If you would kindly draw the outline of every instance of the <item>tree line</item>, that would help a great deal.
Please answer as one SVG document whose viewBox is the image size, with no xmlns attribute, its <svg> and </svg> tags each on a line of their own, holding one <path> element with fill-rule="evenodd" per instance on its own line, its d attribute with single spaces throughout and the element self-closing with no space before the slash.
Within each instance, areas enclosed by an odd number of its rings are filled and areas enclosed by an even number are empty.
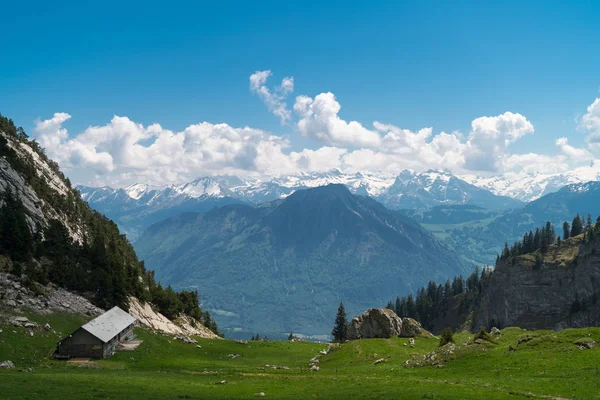
<svg viewBox="0 0 600 400">
<path fill-rule="evenodd" d="M 557 236 L 555 228 L 549 220 L 543 228 L 536 228 L 535 232 L 531 230 L 527 233 L 525 233 L 521 241 L 516 241 L 510 248 L 506 241 L 501 254 L 497 256 L 496 264 L 500 261 L 511 260 L 514 264 L 517 256 L 532 253 L 539 251 L 542 255 L 549 250 L 550 246 L 555 244 L 560 245 L 562 241 L 584 234 L 584 242 L 592 241 L 600 232 L 600 215 L 596 220 L 596 224 L 592 224 L 592 217 L 589 213 L 586 220 L 578 213 L 573 219 L 571 224 L 565 220 L 562 227 L 563 232 L 562 236 Z"/>
<path fill-rule="evenodd" d="M 491 278 L 493 271 L 491 267 L 484 266 L 483 269 L 477 266 L 471 274 L 466 279 L 461 275 L 452 279 L 454 280 L 447 279 L 444 285 L 431 281 L 424 287 L 418 289 L 414 297 L 412 293 L 402 297 L 396 297 L 395 301 L 389 301 L 385 308 L 392 310 L 401 318 L 407 317 L 412 318 L 420 322 L 425 329 L 432 330 L 435 322 L 443 312 L 450 299 L 459 295 L 463 295 L 460 299 L 460 304 L 459 309 L 465 312 L 471 308 L 477 301 Z"/>
</svg>

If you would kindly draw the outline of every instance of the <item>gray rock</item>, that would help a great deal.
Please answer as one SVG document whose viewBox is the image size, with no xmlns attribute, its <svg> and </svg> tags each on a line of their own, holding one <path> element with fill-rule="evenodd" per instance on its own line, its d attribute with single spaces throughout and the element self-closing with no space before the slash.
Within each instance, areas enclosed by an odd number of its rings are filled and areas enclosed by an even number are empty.
<svg viewBox="0 0 600 400">
<path fill-rule="evenodd" d="M 492 327 L 491 331 L 489 332 L 493 335 L 500 335 L 501 333 L 501 331 L 496 327 Z"/>
<path fill-rule="evenodd" d="M 348 340 L 354 340 L 364 338 L 388 338 L 400 335 L 402 328 L 402 320 L 391 310 L 384 308 L 374 308 L 366 310 L 366 312 L 355 317 L 351 320 L 348 330 Z"/>
<path fill-rule="evenodd" d="M 26 328 L 33 329 L 37 328 L 37 324 L 32 322 L 28 322 L 22 325 Z"/>
<path fill-rule="evenodd" d="M 15 368 L 13 361 L 7 360 L 0 363 L 0 369 L 11 369 Z"/>
<path fill-rule="evenodd" d="M 319 371 L 320 369 L 320 367 L 316 365 L 314 365 L 309 369 L 314 372 L 315 371 Z"/>
<path fill-rule="evenodd" d="M 8 307 L 16 307 L 17 305 L 17 303 L 13 300 L 9 300 L 5 302 Z"/>
<path fill-rule="evenodd" d="M 419 336 L 423 334 L 424 330 L 419 322 L 411 318 L 405 317 L 407 318 L 402 318 L 402 326 L 401 331 L 399 335 L 401 337 L 411 337 Z"/>
<path fill-rule="evenodd" d="M 47 331 L 48 331 L 52 330 L 51 326 L 47 323 L 44 325 L 44 329 Z"/>
</svg>

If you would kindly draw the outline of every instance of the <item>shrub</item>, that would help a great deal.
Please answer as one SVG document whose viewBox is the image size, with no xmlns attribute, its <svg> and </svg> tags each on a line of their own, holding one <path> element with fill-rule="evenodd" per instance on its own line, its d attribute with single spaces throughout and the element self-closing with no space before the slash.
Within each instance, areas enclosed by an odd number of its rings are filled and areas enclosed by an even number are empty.
<svg viewBox="0 0 600 400">
<path fill-rule="evenodd" d="M 481 327 L 480 331 L 474 335 L 473 340 L 473 341 L 480 340 L 484 340 L 490 342 L 494 342 L 494 341 L 484 327 Z"/>
<path fill-rule="evenodd" d="M 441 347 L 449 343 L 454 343 L 453 334 L 452 330 L 449 328 L 445 328 L 440 335 L 440 338 L 439 347 Z"/>
</svg>

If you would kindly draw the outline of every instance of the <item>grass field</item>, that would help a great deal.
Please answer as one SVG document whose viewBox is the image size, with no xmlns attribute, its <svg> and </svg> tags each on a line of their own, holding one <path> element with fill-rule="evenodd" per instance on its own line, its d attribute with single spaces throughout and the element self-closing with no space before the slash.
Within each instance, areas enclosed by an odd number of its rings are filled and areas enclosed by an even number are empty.
<svg viewBox="0 0 600 400">
<path fill-rule="evenodd" d="M 404 367 L 406 360 L 423 360 L 423 355 L 437 349 L 438 340 L 434 338 L 417 338 L 414 349 L 406 345 L 409 340 L 400 338 L 363 340 L 347 343 L 320 358 L 320 371 L 310 372 L 307 362 L 325 348 L 326 344 L 275 341 L 241 344 L 233 341 L 198 339 L 200 348 L 140 329 L 136 332 L 144 342 L 136 351 L 120 352 L 110 359 L 96 361 L 89 367 L 80 367 L 51 359 L 56 341 L 81 323 L 81 318 L 67 314 L 56 314 L 48 317 L 28 316 L 41 324 L 49 322 L 58 333 L 36 330 L 32 338 L 24 328 L 2 326 L 0 336 L 0 361 L 11 359 L 17 369 L 0 371 L 0 399 L 133 399 L 201 399 L 256 398 L 257 393 L 264 392 L 266 398 L 285 399 L 334 399 L 338 398 L 367 399 L 504 399 L 539 398 L 600 399 L 599 348 L 580 350 L 575 343 L 583 339 L 600 341 L 600 328 L 570 329 L 558 333 L 550 331 L 527 332 L 517 328 L 509 328 L 493 338 L 495 343 L 472 344 L 472 335 L 455 334 L 456 348 L 452 355 L 440 356 L 443 369 L 435 366 Z M 272 369 L 276 364 L 290 369 Z M 233 360 L 228 354 L 241 354 Z"/>
</svg>

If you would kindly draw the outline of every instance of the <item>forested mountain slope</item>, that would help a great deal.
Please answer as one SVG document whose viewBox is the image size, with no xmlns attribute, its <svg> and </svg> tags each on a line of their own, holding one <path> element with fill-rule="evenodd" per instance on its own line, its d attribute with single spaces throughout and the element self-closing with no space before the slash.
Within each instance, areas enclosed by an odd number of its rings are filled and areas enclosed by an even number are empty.
<svg viewBox="0 0 600 400">
<path fill-rule="evenodd" d="M 57 164 L 46 157 L 43 150 L 34 140 L 30 140 L 22 128 L 17 128 L 12 121 L 0 115 L 0 248 L 1 266 L 11 272 L 33 290 L 37 283 L 44 284 L 51 282 L 64 288 L 84 294 L 97 305 L 103 308 L 109 308 L 115 305 L 127 308 L 129 295 L 144 301 L 152 301 L 167 317 L 174 317 L 181 313 L 186 313 L 200 320 L 204 319 L 216 331 L 216 326 L 208 314 L 203 314 L 199 307 L 197 292 L 183 292 L 177 293 L 170 288 L 164 289 L 154 281 L 154 273 L 145 269 L 144 263 L 139 261 L 133 248 L 124 235 L 120 234 L 116 224 L 88 206 L 59 169 Z"/>
<path fill-rule="evenodd" d="M 271 332 L 298 332 L 308 334 L 328 334 L 332 317 L 341 297 L 352 314 L 385 300 L 392 294 L 408 290 L 433 278 L 446 278 L 470 269 L 456 254 L 444 247 L 430 234 L 409 218 L 389 210 L 371 198 L 354 195 L 343 185 L 329 185 L 324 187 L 298 191 L 284 199 L 259 206 L 229 205 L 204 213 L 185 214 L 151 226 L 136 243 L 137 250 L 157 273 L 158 278 L 175 286 L 196 288 L 210 299 L 207 304 L 217 313 L 220 324 L 232 330 Z"/>
</svg>

